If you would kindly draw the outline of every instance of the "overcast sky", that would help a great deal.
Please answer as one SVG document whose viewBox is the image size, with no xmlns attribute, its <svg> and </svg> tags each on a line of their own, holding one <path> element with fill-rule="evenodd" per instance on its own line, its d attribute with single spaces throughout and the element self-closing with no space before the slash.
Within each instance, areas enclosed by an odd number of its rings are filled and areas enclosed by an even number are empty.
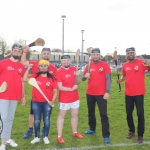
<svg viewBox="0 0 150 150">
<path fill-rule="evenodd" d="M 64 49 L 70 49 L 74 51 L 81 47 L 82 37 L 81 30 L 85 30 L 83 36 L 84 40 L 84 52 L 89 47 L 100 47 L 102 55 L 109 53 L 113 53 L 115 47 L 117 46 L 118 54 L 125 54 L 125 49 L 132 46 L 136 48 L 137 54 L 150 54 L 150 0 L 1 0 L 0 5 L 0 35 L 4 36 L 10 45 L 15 39 L 23 39 L 28 40 L 27 44 L 35 40 L 36 38 L 40 37 L 44 39 L 47 47 L 54 48 L 58 48 L 62 49 L 62 22 L 61 15 L 66 15 L 66 18 L 64 22 L 64 26 L 65 30 L 64 35 Z"/>
</svg>

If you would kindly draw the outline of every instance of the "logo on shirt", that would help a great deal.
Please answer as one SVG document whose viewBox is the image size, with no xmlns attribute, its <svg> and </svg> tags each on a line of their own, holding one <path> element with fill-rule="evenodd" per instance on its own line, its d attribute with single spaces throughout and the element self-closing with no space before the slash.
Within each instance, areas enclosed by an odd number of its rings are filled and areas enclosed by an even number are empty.
<svg viewBox="0 0 150 150">
<path fill-rule="evenodd" d="M 18 71 L 19 76 L 22 72 L 22 68 L 19 68 Z"/>
<path fill-rule="evenodd" d="M 100 73 L 104 72 L 103 71 L 103 68 L 102 67 L 99 69 Z"/>
<path fill-rule="evenodd" d="M 139 69 L 138 65 L 137 67 L 136 65 L 134 68 L 135 71 L 138 71 Z"/>
<path fill-rule="evenodd" d="M 90 72 L 95 71 L 95 70 L 96 69 L 92 68 L 91 67 Z"/>
<path fill-rule="evenodd" d="M 46 88 L 49 88 L 50 86 L 50 82 L 46 82 Z"/>
<path fill-rule="evenodd" d="M 38 81 L 37 80 L 38 85 L 42 85 L 42 82 Z"/>
<path fill-rule="evenodd" d="M 7 70 L 13 70 L 15 69 L 11 66 L 9 66 L 8 65 Z"/>
<path fill-rule="evenodd" d="M 49 73 L 53 74 L 53 71 L 49 71 Z"/>
<path fill-rule="evenodd" d="M 127 67 L 126 70 L 127 71 L 131 70 L 131 68 Z"/>
<path fill-rule="evenodd" d="M 66 74 L 65 77 L 68 78 L 72 76 L 70 74 Z"/>
</svg>

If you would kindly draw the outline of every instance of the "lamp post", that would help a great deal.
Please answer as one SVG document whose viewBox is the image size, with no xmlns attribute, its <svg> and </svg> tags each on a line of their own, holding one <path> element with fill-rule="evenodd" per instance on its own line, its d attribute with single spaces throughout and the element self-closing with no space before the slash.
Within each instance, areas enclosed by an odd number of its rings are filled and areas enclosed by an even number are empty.
<svg viewBox="0 0 150 150">
<path fill-rule="evenodd" d="M 81 30 L 82 36 L 82 44 L 81 48 L 82 52 L 81 57 L 81 63 L 83 66 L 83 41 L 84 43 L 83 36 L 84 30 Z"/>
<path fill-rule="evenodd" d="M 64 21 L 66 17 L 67 16 L 63 15 L 61 16 L 62 20 L 62 56 L 64 53 Z"/>
</svg>

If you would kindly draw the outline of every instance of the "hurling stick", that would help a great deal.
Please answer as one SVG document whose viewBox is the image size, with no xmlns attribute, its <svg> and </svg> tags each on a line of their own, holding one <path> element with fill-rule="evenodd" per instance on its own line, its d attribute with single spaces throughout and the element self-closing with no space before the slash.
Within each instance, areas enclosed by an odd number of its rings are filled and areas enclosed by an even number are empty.
<svg viewBox="0 0 150 150">
<path fill-rule="evenodd" d="M 8 86 L 6 82 L 5 81 L 1 84 L 0 89 L 0 93 L 2 93 L 6 91 L 7 87 Z"/>
<path fill-rule="evenodd" d="M 3 128 L 3 123 L 1 117 L 1 113 L 0 116 L 0 135 L 1 135 Z"/>
<path fill-rule="evenodd" d="M 36 46 L 44 46 L 45 45 L 45 41 L 41 38 L 36 39 L 34 42 L 33 42 L 28 45 L 29 47 Z"/>
<path fill-rule="evenodd" d="M 76 53 L 76 71 L 78 71 L 78 66 L 80 53 L 80 49 L 78 49 Z M 78 82 L 78 75 L 76 75 L 75 84 L 79 83 Z"/>
<path fill-rule="evenodd" d="M 46 100 L 48 102 L 49 102 L 48 98 L 46 96 L 40 88 L 35 79 L 36 78 L 30 78 L 28 81 L 28 83 L 36 88 L 42 95 Z M 54 106 L 53 104 L 52 108 Z"/>
<path fill-rule="evenodd" d="M 88 47 L 90 48 L 87 48 L 87 51 L 89 55 L 89 59 L 88 68 L 88 73 L 90 73 L 90 68 L 91 58 L 90 54 L 91 56 L 92 47 Z"/>
</svg>

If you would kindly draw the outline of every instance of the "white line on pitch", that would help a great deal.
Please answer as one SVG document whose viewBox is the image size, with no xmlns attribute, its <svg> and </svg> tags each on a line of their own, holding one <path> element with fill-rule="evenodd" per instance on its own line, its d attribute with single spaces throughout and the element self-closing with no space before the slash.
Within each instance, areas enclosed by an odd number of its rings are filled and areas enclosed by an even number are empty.
<svg viewBox="0 0 150 150">
<path fill-rule="evenodd" d="M 150 141 L 145 141 L 141 144 L 133 143 L 127 143 L 113 144 L 100 145 L 94 146 L 93 146 L 77 147 L 79 148 L 75 147 L 67 148 L 53 148 L 39 149 L 37 150 L 87 150 L 100 148 L 115 147 L 120 147 L 135 146 L 136 145 L 137 146 L 150 144 Z"/>
</svg>

